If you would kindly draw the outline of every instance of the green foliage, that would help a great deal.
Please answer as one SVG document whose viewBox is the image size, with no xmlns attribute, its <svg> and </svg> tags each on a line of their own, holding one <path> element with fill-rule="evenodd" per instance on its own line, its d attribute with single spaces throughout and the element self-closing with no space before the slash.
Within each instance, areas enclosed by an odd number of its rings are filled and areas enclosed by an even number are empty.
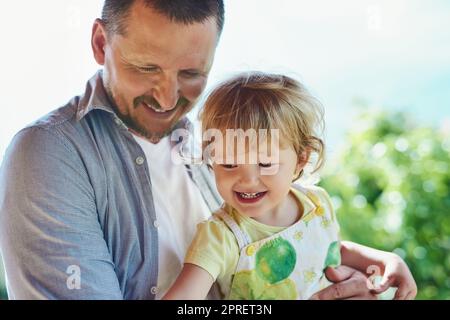
<svg viewBox="0 0 450 320">
<path fill-rule="evenodd" d="M 332 195 L 341 226 L 343 238 L 381 249 L 395 252 L 406 260 L 417 282 L 419 299 L 450 299 L 450 136 L 444 134 L 435 129 L 416 125 L 403 113 L 372 112 L 362 114 L 355 127 L 349 133 L 336 161 L 329 161 L 321 185 Z M 5 298 L 4 280 L 0 270 L 0 299 Z"/>
<path fill-rule="evenodd" d="M 332 196 L 341 226 L 343 238 L 381 249 L 395 252 L 405 259 L 418 283 L 418 299 L 450 299 L 450 137 L 437 129 L 415 125 L 405 113 L 373 112 L 365 112 L 356 123 L 355 128 L 350 131 L 334 162 L 329 162 L 321 184 Z"/>
<path fill-rule="evenodd" d="M 7 294 L 5 286 L 5 282 L 2 262 L 1 259 L 1 255 L 0 257 L 0 300 L 4 300 L 7 299 Z"/>
</svg>

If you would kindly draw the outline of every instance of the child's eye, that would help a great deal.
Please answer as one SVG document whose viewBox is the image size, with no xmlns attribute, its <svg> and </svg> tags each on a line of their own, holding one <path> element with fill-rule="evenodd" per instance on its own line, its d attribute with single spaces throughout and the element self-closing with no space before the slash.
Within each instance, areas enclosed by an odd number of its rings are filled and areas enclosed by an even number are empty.
<svg viewBox="0 0 450 320">
<path fill-rule="evenodd" d="M 222 164 L 221 166 L 226 169 L 232 169 L 237 167 L 237 165 L 226 164 Z"/>
<path fill-rule="evenodd" d="M 272 166 L 274 164 L 270 163 L 259 163 L 259 166 L 263 168 L 268 168 Z"/>
</svg>

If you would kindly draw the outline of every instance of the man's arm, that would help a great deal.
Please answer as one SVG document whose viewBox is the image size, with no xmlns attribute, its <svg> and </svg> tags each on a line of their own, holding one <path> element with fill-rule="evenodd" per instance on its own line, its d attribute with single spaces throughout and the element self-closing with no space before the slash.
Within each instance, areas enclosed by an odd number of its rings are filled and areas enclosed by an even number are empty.
<svg viewBox="0 0 450 320">
<path fill-rule="evenodd" d="M 0 247 L 4 262 L 10 299 L 122 299 L 122 295 L 112 261 L 98 219 L 94 192 L 80 157 L 67 141 L 44 129 L 35 127 L 24 130 L 17 134 L 7 151 L 0 172 Z"/>
</svg>

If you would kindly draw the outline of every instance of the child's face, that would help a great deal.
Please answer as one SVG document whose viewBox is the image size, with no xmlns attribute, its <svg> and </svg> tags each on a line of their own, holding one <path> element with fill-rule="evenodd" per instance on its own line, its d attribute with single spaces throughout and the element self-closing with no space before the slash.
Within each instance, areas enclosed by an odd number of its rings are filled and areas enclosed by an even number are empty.
<svg viewBox="0 0 450 320">
<path fill-rule="evenodd" d="M 299 157 L 291 146 L 277 149 L 278 153 L 278 161 L 273 161 L 269 163 L 260 162 L 263 158 L 254 150 L 250 150 L 245 153 L 245 159 L 241 154 L 244 164 L 237 164 L 236 157 L 233 161 L 228 161 L 223 158 L 223 164 L 213 163 L 213 169 L 215 174 L 217 187 L 219 192 L 225 201 L 236 209 L 242 214 L 260 220 L 257 218 L 269 218 L 278 213 L 278 210 L 282 209 L 288 195 L 294 176 L 303 168 L 305 161 L 299 164 Z M 258 161 L 248 161 L 255 158 Z"/>
</svg>

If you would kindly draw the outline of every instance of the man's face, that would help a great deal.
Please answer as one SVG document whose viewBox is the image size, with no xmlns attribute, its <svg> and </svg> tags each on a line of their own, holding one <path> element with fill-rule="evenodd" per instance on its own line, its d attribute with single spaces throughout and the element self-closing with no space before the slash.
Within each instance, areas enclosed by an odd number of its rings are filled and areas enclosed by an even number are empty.
<svg viewBox="0 0 450 320">
<path fill-rule="evenodd" d="M 218 38 L 218 33 L 215 19 L 211 18 L 203 23 L 196 23 L 188 25 L 173 22 L 150 8 L 145 7 L 140 1 L 136 1 L 130 10 L 129 16 L 126 20 L 127 31 L 125 36 L 114 34 L 104 41 L 102 62 L 102 53 L 95 52 L 95 32 L 105 33 L 103 26 L 94 28 L 93 42 L 95 55 L 98 62 L 104 65 L 104 84 L 109 96 L 113 100 L 115 111 L 128 127 L 143 136 L 155 142 L 167 134 L 186 113 L 191 110 L 206 85 L 208 75 L 211 68 Z"/>
</svg>

